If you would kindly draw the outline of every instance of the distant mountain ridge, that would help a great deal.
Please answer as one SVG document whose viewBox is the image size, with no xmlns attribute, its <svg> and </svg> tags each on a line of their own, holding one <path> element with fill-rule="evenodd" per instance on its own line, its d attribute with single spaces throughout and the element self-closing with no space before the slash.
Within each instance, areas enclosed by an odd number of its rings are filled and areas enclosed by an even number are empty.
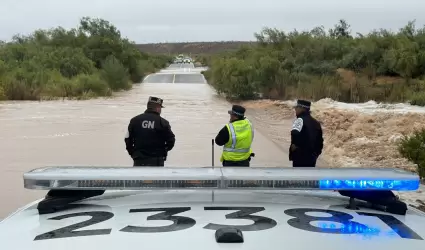
<svg viewBox="0 0 425 250">
<path fill-rule="evenodd" d="M 236 50 L 244 45 L 255 45 L 257 42 L 249 41 L 223 41 L 219 42 L 192 42 L 170 43 L 161 43 L 139 44 L 135 44 L 142 52 L 151 53 L 176 54 L 190 54 L 194 55 L 199 54 L 213 54 L 228 51 Z"/>
</svg>

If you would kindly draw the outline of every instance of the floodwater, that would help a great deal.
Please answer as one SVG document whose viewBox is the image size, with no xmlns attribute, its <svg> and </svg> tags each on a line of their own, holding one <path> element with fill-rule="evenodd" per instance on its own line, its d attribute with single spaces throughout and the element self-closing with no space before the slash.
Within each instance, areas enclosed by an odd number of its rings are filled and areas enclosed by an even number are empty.
<svg viewBox="0 0 425 250">
<path fill-rule="evenodd" d="M 83 101 L 49 101 L 37 102 L 0 102 L 0 220 L 25 204 L 44 196 L 46 191 L 27 190 L 23 188 L 23 173 L 35 168 L 64 165 L 131 166 L 132 161 L 125 149 L 124 137 L 129 120 L 134 116 L 144 111 L 149 96 L 156 96 L 164 99 L 163 117 L 168 119 L 176 136 L 176 145 L 169 155 L 165 166 L 212 166 L 212 149 L 211 140 L 228 121 L 229 117 L 227 111 L 232 106 L 218 97 L 213 89 L 207 84 L 199 69 L 194 68 L 193 63 L 184 65 L 172 65 L 168 68 L 145 78 L 143 84 L 135 85 L 131 91 L 119 93 L 114 98 Z M 251 161 L 251 166 L 289 166 L 287 154 L 256 129 L 253 147 L 256 157 Z M 219 159 L 221 151 L 220 147 L 215 146 L 215 165 L 220 165 Z"/>
</svg>

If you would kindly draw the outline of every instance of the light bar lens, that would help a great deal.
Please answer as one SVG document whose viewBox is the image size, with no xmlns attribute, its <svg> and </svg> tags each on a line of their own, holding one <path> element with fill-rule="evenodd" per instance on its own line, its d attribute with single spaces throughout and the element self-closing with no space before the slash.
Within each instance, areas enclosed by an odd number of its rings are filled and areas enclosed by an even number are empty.
<svg viewBox="0 0 425 250">
<path fill-rule="evenodd" d="M 412 173 L 398 170 L 378 169 L 329 169 L 319 168 L 315 169 L 275 168 L 169 168 L 136 168 L 132 167 L 128 168 L 66 167 L 57 167 L 33 170 L 24 175 L 24 184 L 26 188 L 33 189 L 92 189 L 123 190 L 158 189 L 252 189 L 258 190 L 271 189 L 275 190 L 286 189 L 309 190 L 313 189 L 326 190 L 378 190 L 411 191 L 417 190 L 420 185 L 419 177 Z M 370 178 L 370 176 L 379 176 L 379 178 Z"/>
<path fill-rule="evenodd" d="M 254 181 L 250 180 L 233 180 L 227 182 L 227 188 L 234 188 L 238 189 L 243 188 L 256 188 L 279 189 L 309 189 L 332 190 L 387 190 L 408 191 L 417 190 L 419 187 L 419 181 L 410 181 L 374 180 L 321 180 L 317 181 L 313 180 L 298 180 L 280 181 L 258 180 Z"/>
<path fill-rule="evenodd" d="M 367 190 L 393 190 L 402 191 L 417 190 L 420 184 L 419 180 L 320 180 L 319 185 L 320 189 L 327 190 L 325 189 L 334 190 L 350 189 Z"/>
<path fill-rule="evenodd" d="M 73 185 L 79 188 L 106 188 L 117 189 L 134 188 L 139 189 L 162 188 L 172 189 L 177 188 L 218 188 L 219 184 L 217 180 L 209 180 L 205 181 L 197 180 L 117 180 L 119 181 L 111 180 L 85 180 L 81 181 L 74 181 Z"/>
<path fill-rule="evenodd" d="M 226 188 L 237 188 L 235 189 L 244 188 L 256 188 L 277 189 L 319 189 L 319 182 L 314 180 L 313 181 L 305 180 L 228 180 L 226 184 Z"/>
</svg>

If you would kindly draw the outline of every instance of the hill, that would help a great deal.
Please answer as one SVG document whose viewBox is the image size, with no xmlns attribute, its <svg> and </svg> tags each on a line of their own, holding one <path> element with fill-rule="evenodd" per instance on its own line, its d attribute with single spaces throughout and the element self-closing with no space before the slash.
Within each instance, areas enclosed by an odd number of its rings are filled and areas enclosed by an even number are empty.
<svg viewBox="0 0 425 250">
<path fill-rule="evenodd" d="M 228 51 L 237 50 L 240 46 L 245 45 L 253 45 L 257 42 L 241 41 L 223 41 L 221 42 L 197 42 L 175 43 L 167 43 L 145 44 L 138 44 L 136 45 L 142 52 L 151 53 L 180 54 L 190 54 L 194 55 L 199 54 L 213 54 Z"/>
</svg>

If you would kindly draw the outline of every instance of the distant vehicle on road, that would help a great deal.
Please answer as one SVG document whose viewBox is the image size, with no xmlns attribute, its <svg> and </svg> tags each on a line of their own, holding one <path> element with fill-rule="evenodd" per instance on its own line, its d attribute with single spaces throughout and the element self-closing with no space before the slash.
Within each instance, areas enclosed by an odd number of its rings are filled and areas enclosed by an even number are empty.
<svg viewBox="0 0 425 250">
<path fill-rule="evenodd" d="M 189 58 L 185 58 L 183 61 L 183 63 L 191 63 L 191 59 Z"/>
<path fill-rule="evenodd" d="M 215 250 L 259 250 L 265 248 L 276 248 L 304 250 L 325 250 L 329 249 L 362 250 L 425 250 L 425 213 L 399 200 L 392 191 L 413 191 L 419 189 L 420 181 L 416 174 L 395 169 L 345 168 L 338 169 L 320 168 L 224 167 L 186 167 L 51 167 L 32 170 L 24 174 L 24 188 L 48 191 L 47 196 L 40 200 L 28 204 L 0 222 L 0 250 L 91 249 L 114 250 L 136 246 L 142 249 L 167 250 L 174 249 L 196 250 L 200 249 Z"/>
</svg>

